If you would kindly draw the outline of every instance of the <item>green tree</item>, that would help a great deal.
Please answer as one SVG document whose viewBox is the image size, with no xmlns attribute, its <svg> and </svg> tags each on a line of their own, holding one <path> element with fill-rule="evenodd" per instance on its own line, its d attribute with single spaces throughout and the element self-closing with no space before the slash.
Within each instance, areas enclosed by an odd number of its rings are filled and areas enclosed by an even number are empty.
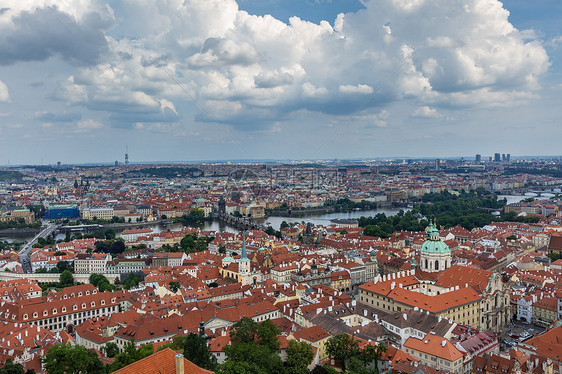
<svg viewBox="0 0 562 374">
<path fill-rule="evenodd" d="M 74 279 L 72 273 L 69 269 L 67 269 L 61 273 L 59 280 L 59 282 L 63 287 L 70 286 L 74 284 Z"/>
<path fill-rule="evenodd" d="M 187 336 L 181 335 L 176 335 L 172 340 L 172 342 L 161 345 L 158 349 L 158 351 L 160 351 L 166 348 L 169 348 L 175 351 L 179 351 L 184 349 L 184 341 L 186 337 Z"/>
<path fill-rule="evenodd" d="M 126 366 L 142 359 L 154 353 L 154 349 L 152 344 L 146 344 L 141 346 L 137 348 L 134 340 L 132 340 L 125 344 L 123 352 L 117 354 L 114 358 L 114 362 L 110 366 L 111 371 L 115 371 Z"/>
<path fill-rule="evenodd" d="M 182 250 L 187 253 L 191 253 L 195 247 L 195 239 L 193 235 L 186 235 L 185 237 L 181 239 L 180 244 Z"/>
<path fill-rule="evenodd" d="M 46 356 L 42 359 L 45 370 L 50 374 L 94 374 L 103 373 L 103 364 L 94 351 L 88 350 L 81 346 L 76 345 L 74 346 L 58 344 L 52 347 L 48 352 Z"/>
<path fill-rule="evenodd" d="M 206 338 L 193 333 L 192 333 L 184 337 L 183 345 L 184 349 L 184 357 L 199 366 L 209 370 L 214 370 L 217 365 L 216 357 L 209 352 L 208 346 Z"/>
<path fill-rule="evenodd" d="M 308 374 L 308 367 L 314 358 L 314 352 L 311 345 L 306 342 L 298 342 L 295 340 L 290 340 L 286 350 L 287 354 L 286 368 L 287 366 L 287 374 Z"/>
<path fill-rule="evenodd" d="M 25 374 L 24 367 L 20 364 L 14 364 L 11 359 L 7 359 L 5 364 L 0 370 L 0 374 Z"/>
<path fill-rule="evenodd" d="M 69 261 L 63 260 L 64 261 L 59 261 L 56 266 L 57 269 L 60 274 L 66 270 L 70 270 L 72 273 L 73 267 Z"/>
<path fill-rule="evenodd" d="M 95 286 L 98 287 L 101 292 L 114 290 L 115 288 L 104 275 L 94 273 L 90 275 L 89 280 L 90 283 Z"/>
<path fill-rule="evenodd" d="M 119 254 L 124 252 L 126 248 L 124 241 L 122 238 L 116 238 L 111 244 L 110 249 L 110 253 L 115 254 Z"/>
<path fill-rule="evenodd" d="M 242 372 L 262 374 L 272 373 L 284 373 L 284 368 L 283 363 L 278 355 L 279 343 L 277 336 L 280 330 L 269 319 L 260 324 L 247 317 L 245 317 L 233 325 L 230 334 L 232 344 L 224 348 L 227 358 L 224 364 L 218 366 L 217 373 L 221 374 L 244 373 Z"/>
<path fill-rule="evenodd" d="M 176 293 L 180 288 L 181 286 L 179 282 L 175 281 L 171 281 L 170 283 L 169 281 L 169 288 L 172 292 Z"/>
<path fill-rule="evenodd" d="M 116 233 L 114 229 L 112 228 L 107 228 L 104 235 L 106 240 L 111 240 L 116 238 Z"/>
<path fill-rule="evenodd" d="M 326 353 L 334 358 L 340 365 L 343 371 L 345 372 L 347 362 L 353 357 L 359 357 L 361 352 L 359 346 L 358 341 L 351 336 L 347 334 L 341 334 L 331 337 L 326 344 Z"/>
<path fill-rule="evenodd" d="M 205 214 L 203 210 L 201 209 L 196 209 L 198 208 L 191 210 L 189 214 L 185 215 L 182 216 L 181 220 L 185 223 L 199 223 L 204 221 L 205 219 Z"/>
<path fill-rule="evenodd" d="M 378 373 L 378 363 L 383 353 L 387 350 L 385 346 L 381 343 L 376 345 L 369 344 L 365 346 L 361 353 L 361 357 L 364 365 L 366 369 L 371 369 L 373 373 Z"/>
<path fill-rule="evenodd" d="M 107 357 L 112 358 L 116 356 L 119 352 L 119 348 L 117 344 L 114 342 L 109 342 L 104 346 L 104 350 Z"/>
</svg>

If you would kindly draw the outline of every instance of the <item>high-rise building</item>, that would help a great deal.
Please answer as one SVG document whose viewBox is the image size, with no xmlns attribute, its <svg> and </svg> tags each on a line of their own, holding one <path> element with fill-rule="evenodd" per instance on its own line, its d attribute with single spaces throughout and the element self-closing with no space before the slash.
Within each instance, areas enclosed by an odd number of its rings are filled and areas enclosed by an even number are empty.
<svg viewBox="0 0 562 374">
<path fill-rule="evenodd" d="M 502 162 L 506 162 L 507 161 L 506 156 L 506 154 L 502 154 Z"/>
<path fill-rule="evenodd" d="M 435 162 L 435 170 L 439 170 L 440 168 L 440 159 L 436 159 Z"/>
<path fill-rule="evenodd" d="M 57 162 L 57 168 L 60 169 L 61 169 L 61 162 L 59 162 L 61 161 Z"/>
<path fill-rule="evenodd" d="M 507 158 L 506 156 L 507 160 L 508 164 L 510 161 L 510 154 L 507 154 Z"/>
<path fill-rule="evenodd" d="M 494 162 L 501 162 L 501 154 L 499 153 L 495 153 L 494 156 Z"/>
<path fill-rule="evenodd" d="M 116 159 L 115 163 L 115 167 L 119 166 L 119 163 Z"/>
<path fill-rule="evenodd" d="M 476 162 L 479 163 L 481 162 L 482 158 L 481 154 L 476 154 L 475 159 Z"/>
</svg>

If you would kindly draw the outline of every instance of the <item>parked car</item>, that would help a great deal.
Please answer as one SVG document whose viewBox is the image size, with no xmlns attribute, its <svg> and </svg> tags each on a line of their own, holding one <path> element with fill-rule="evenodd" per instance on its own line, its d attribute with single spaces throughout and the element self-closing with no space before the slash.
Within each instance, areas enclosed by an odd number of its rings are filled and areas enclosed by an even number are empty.
<svg viewBox="0 0 562 374">
<path fill-rule="evenodd" d="M 517 339 L 521 336 L 517 334 L 515 334 L 514 333 L 509 336 L 514 339 Z"/>
</svg>

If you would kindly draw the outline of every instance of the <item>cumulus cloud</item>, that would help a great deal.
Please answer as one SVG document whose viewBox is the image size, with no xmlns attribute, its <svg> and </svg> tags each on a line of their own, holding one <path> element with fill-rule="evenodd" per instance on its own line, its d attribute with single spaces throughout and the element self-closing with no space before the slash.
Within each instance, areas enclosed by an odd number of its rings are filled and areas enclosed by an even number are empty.
<svg viewBox="0 0 562 374">
<path fill-rule="evenodd" d="M 72 76 L 60 83 L 51 97 L 110 113 L 110 118 L 131 125 L 148 122 L 163 123 L 179 121 L 184 104 L 195 100 L 206 107 L 195 119 L 210 118 L 206 111 L 213 112 L 213 117 L 240 126 L 247 126 L 256 121 L 272 120 L 304 110 L 339 115 L 358 113 L 404 99 L 415 99 L 421 105 L 412 115 L 418 117 L 434 116 L 439 113 L 433 107 L 462 107 L 474 105 L 513 105 L 533 98 L 540 87 L 538 78 L 548 69 L 549 61 L 543 45 L 529 32 L 520 32 L 510 24 L 507 11 L 498 0 L 468 0 L 462 3 L 452 3 L 448 0 L 396 0 L 364 1 L 365 8 L 354 13 L 340 14 L 332 25 L 325 21 L 316 24 L 292 17 L 287 24 L 269 16 L 255 16 L 239 10 L 235 0 L 160 0 L 127 0 L 120 2 L 114 18 L 112 11 L 104 12 L 83 0 L 84 8 L 78 15 L 56 8 L 40 8 L 47 12 L 62 12 L 78 27 L 89 27 L 89 35 L 98 35 L 109 20 L 120 19 L 116 32 L 106 37 L 92 53 L 97 56 L 106 48 L 103 61 L 95 65 L 78 68 Z M 56 52 L 71 59 L 91 60 L 92 56 L 78 50 L 72 53 L 54 47 L 37 51 L 43 55 Z M 11 18 L 13 28 L 24 15 L 21 11 L 18 16 Z M 90 14 L 97 14 L 100 19 L 87 23 Z M 125 12 L 129 17 L 119 17 L 118 12 Z"/>
<path fill-rule="evenodd" d="M 54 55 L 59 55 L 65 60 L 74 64 L 89 64 L 96 63 L 102 54 L 107 51 L 107 46 L 104 31 L 113 24 L 113 17 L 108 7 L 100 6 L 93 1 L 81 0 L 74 2 L 63 2 L 51 0 L 27 1 L 7 0 L 4 11 L 0 13 L 0 65 L 8 65 L 18 61 L 42 61 Z"/>
<path fill-rule="evenodd" d="M 389 112 L 385 110 L 381 110 L 379 113 L 373 114 L 368 114 L 355 116 L 354 119 L 361 121 L 365 124 L 377 127 L 385 127 L 388 125 L 387 120 L 390 116 Z"/>
<path fill-rule="evenodd" d="M 0 83 L 0 102 L 9 102 L 10 100 L 10 98 L 8 88 L 1 80 Z"/>
<path fill-rule="evenodd" d="M 442 116 L 437 110 L 428 106 L 419 106 L 411 115 L 412 117 L 419 118 L 441 118 Z"/>
</svg>

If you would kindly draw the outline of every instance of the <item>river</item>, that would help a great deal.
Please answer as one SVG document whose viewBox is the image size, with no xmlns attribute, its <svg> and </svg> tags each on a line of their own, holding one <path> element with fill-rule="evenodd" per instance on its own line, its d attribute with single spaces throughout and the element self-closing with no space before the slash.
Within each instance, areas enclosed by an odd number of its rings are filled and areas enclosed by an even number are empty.
<svg viewBox="0 0 562 374">
<path fill-rule="evenodd" d="M 358 218 L 362 216 L 374 216 L 382 212 L 388 216 L 396 215 L 401 209 L 405 211 L 410 210 L 407 208 L 383 208 L 363 211 L 356 211 L 341 213 L 307 213 L 296 216 L 273 216 L 266 219 L 265 221 L 267 225 L 271 225 L 277 231 L 284 220 L 288 223 L 304 221 L 306 223 L 310 222 L 315 225 L 322 225 L 326 226 L 330 224 L 330 220 L 335 219 L 349 219 Z M 190 225 L 201 229 L 220 232 L 237 232 L 237 229 L 218 221 L 206 222 L 199 225 Z M 537 198 L 535 193 L 528 193 L 524 195 L 499 195 L 498 199 L 506 198 L 508 204 L 518 202 L 529 197 L 534 197 L 538 199 L 546 199 L 555 195 L 549 194 L 543 194 L 543 196 Z M 155 233 L 170 230 L 179 230 L 183 226 L 180 224 L 171 224 L 165 226 L 161 224 L 156 224 L 153 226 L 144 226 L 151 227 Z M 10 241 L 29 241 L 33 237 L 20 236 L 22 237 L 0 237 L 0 240 Z M 64 239 L 65 234 L 59 234 L 56 239 Z"/>
</svg>

